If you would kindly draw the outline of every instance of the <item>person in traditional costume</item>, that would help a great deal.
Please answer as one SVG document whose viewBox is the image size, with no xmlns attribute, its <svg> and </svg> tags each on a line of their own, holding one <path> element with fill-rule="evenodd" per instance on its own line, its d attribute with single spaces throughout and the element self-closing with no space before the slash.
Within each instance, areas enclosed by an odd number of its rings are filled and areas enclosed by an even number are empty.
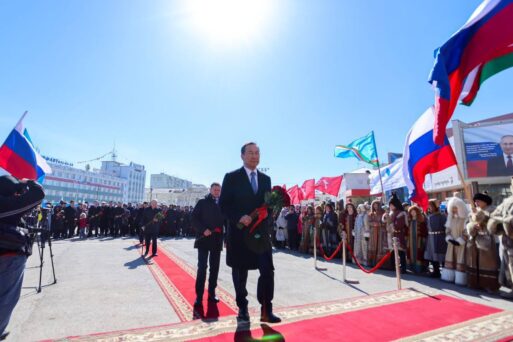
<svg viewBox="0 0 513 342">
<path fill-rule="evenodd" d="M 347 239 L 346 243 L 354 250 L 354 241 L 353 230 L 354 230 L 357 213 L 356 208 L 353 203 L 347 203 L 344 213 L 343 220 L 344 223 L 343 228 L 346 235 L 346 239 Z M 348 256 L 346 260 L 350 262 L 352 259 L 349 252 L 345 253 Z M 340 236 L 343 235 L 339 231 Z"/>
<path fill-rule="evenodd" d="M 418 206 L 414 205 L 408 209 L 408 219 L 409 225 L 407 254 L 408 268 L 415 273 L 422 273 L 426 271 L 427 267 L 424 255 L 427 237 L 427 228 L 426 219 L 422 211 Z"/>
<path fill-rule="evenodd" d="M 359 204 L 357 208 L 357 216 L 355 222 L 355 227 L 353 231 L 354 239 L 354 254 L 358 261 L 364 265 L 368 265 L 367 254 L 368 249 L 367 248 L 369 237 L 370 232 L 368 216 L 367 211 L 365 204 Z"/>
<path fill-rule="evenodd" d="M 446 216 L 441 213 L 437 199 L 430 199 L 428 205 L 428 209 L 427 226 L 428 232 L 426 248 L 424 255 L 424 259 L 428 261 L 432 264 L 433 270 L 430 274 L 430 277 L 435 278 L 441 278 L 440 266 L 444 264 L 447 247 L 447 243 L 445 239 L 445 232 Z"/>
<path fill-rule="evenodd" d="M 316 206 L 315 209 L 314 226 L 312 227 L 311 240 L 310 247 L 310 251 L 313 255 L 313 252 L 314 244 L 319 244 L 320 239 L 320 235 L 322 227 L 323 210 L 321 206 Z"/>
<path fill-rule="evenodd" d="M 310 248 L 310 244 L 311 240 L 310 235 L 314 225 L 315 217 L 314 210 L 312 206 L 308 206 L 305 213 L 302 218 L 302 234 L 300 246 L 299 251 L 303 253 L 308 253 Z"/>
<path fill-rule="evenodd" d="M 323 219 L 324 226 L 328 233 L 328 249 L 329 253 L 333 253 L 336 249 L 338 245 L 337 228 L 338 230 L 338 218 L 336 214 L 333 209 L 333 205 L 329 202 L 325 207 L 325 213 Z"/>
<path fill-rule="evenodd" d="M 500 287 L 498 279 L 498 274 L 497 253 L 495 241 L 495 236 L 488 231 L 487 225 L 491 212 L 495 209 L 492 205 L 492 198 L 486 194 L 478 193 L 473 198 L 476 208 L 471 214 L 466 228 L 468 237 L 466 248 L 466 269 L 468 280 L 468 287 L 478 289 L 483 289 L 490 293 L 494 293 L 498 291 Z"/>
<path fill-rule="evenodd" d="M 446 223 L 446 235 L 445 239 L 448 244 L 443 271 L 441 276 L 442 280 L 449 282 L 454 282 L 458 285 L 467 285 L 467 276 L 465 266 L 465 250 L 467 237 L 465 229 L 465 224 L 469 215 L 469 211 L 465 202 L 456 196 L 449 199 L 448 204 L 448 215 Z"/>
<path fill-rule="evenodd" d="M 406 268 L 407 264 L 406 259 L 406 243 L 408 224 L 408 219 L 407 214 L 404 209 L 395 192 L 389 202 L 390 212 L 385 214 L 384 219 L 387 225 L 388 241 L 392 240 L 393 237 L 397 238 L 401 273 L 406 273 Z M 394 248 L 390 244 L 389 248 Z M 396 262 L 394 256 L 391 257 Z"/>
<path fill-rule="evenodd" d="M 488 231 L 492 234 L 500 235 L 500 261 L 501 261 L 499 278 L 500 284 L 511 289 L 513 286 L 512 280 L 513 276 L 513 194 L 507 198 L 493 211 L 487 224 Z M 510 299 L 513 299 L 513 290 L 509 292 L 501 293 L 502 297 Z M 513 193 L 513 179 L 512 177 L 511 186 L 511 190 Z"/>
<path fill-rule="evenodd" d="M 386 228 L 382 221 L 382 219 L 384 212 L 382 208 L 382 204 L 380 200 L 376 200 L 371 203 L 371 207 L 369 215 L 369 228 L 370 230 L 368 246 L 368 261 L 369 265 L 374 266 L 386 253 Z"/>
</svg>

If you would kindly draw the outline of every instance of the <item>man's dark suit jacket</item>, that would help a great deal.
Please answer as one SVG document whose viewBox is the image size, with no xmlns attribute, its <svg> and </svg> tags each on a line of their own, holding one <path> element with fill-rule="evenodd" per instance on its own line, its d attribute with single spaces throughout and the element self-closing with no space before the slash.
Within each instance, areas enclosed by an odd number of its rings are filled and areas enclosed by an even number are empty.
<svg viewBox="0 0 513 342">
<path fill-rule="evenodd" d="M 489 159 L 487 163 L 487 175 L 491 177 L 498 176 L 513 176 L 513 168 L 511 169 L 506 168 L 505 160 L 504 159 L 504 155 L 501 153 L 499 156 L 495 157 Z"/>
<path fill-rule="evenodd" d="M 249 178 L 243 167 L 225 175 L 222 186 L 220 201 L 221 210 L 229 222 L 227 232 L 227 265 L 234 268 L 249 269 L 257 269 L 259 255 L 247 243 L 248 228 L 239 229 L 237 225 L 241 217 L 245 215 L 250 215 L 256 208 L 261 207 L 264 203 L 264 197 L 266 193 L 271 191 L 271 178 L 261 172 L 257 172 L 258 178 L 258 192 L 254 194 Z M 272 253 L 272 248 L 270 240 L 270 231 L 263 231 L 261 235 L 268 245 L 263 253 Z M 271 227 L 267 224 L 267 230 Z"/>
</svg>

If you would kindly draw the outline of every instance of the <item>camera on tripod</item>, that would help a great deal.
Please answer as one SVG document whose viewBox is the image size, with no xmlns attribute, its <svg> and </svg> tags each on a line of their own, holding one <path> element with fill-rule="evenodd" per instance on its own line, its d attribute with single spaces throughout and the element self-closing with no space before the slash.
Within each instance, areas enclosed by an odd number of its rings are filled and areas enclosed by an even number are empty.
<svg viewBox="0 0 513 342">
<path fill-rule="evenodd" d="M 31 237 L 31 243 L 37 242 L 40 264 L 39 284 L 37 290 L 38 294 L 42 289 L 42 273 L 45 259 L 45 247 L 48 243 L 53 276 L 53 284 L 57 283 L 54 264 L 51 233 L 51 223 L 50 225 L 51 213 L 50 208 L 40 207 L 34 209 L 25 216 L 26 228 L 28 230 Z"/>
</svg>

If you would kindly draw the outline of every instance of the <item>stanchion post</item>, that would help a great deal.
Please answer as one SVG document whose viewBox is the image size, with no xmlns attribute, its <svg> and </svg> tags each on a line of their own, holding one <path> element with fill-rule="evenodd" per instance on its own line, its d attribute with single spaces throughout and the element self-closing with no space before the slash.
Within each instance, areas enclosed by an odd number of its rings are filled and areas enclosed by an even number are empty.
<svg viewBox="0 0 513 342">
<path fill-rule="evenodd" d="M 342 248 L 343 252 L 342 253 L 343 273 L 343 281 L 346 282 L 346 233 L 344 230 L 342 233 L 342 243 L 343 241 Z"/>
<path fill-rule="evenodd" d="M 346 274 L 346 262 L 347 264 L 346 257 L 346 249 L 347 239 L 347 235 L 345 231 L 343 231 L 342 234 L 342 246 L 343 252 L 342 250 L 343 268 L 343 281 L 348 284 L 359 284 L 359 281 L 357 280 L 353 280 L 347 279 Z"/>
<path fill-rule="evenodd" d="M 401 281 L 400 264 L 400 260 L 398 252 L 398 239 L 397 237 L 393 237 L 393 241 L 394 257 L 396 273 L 397 285 L 397 289 L 400 290 L 401 290 Z"/>
<path fill-rule="evenodd" d="M 316 250 L 317 242 L 317 229 L 318 228 L 314 227 L 314 264 L 315 270 L 321 271 L 325 271 L 328 269 L 326 268 L 321 268 L 317 266 L 317 248 Z"/>
<path fill-rule="evenodd" d="M 316 247 L 317 243 L 317 229 L 314 225 L 314 231 L 313 229 L 314 235 L 314 269 L 317 269 L 317 251 Z"/>
</svg>

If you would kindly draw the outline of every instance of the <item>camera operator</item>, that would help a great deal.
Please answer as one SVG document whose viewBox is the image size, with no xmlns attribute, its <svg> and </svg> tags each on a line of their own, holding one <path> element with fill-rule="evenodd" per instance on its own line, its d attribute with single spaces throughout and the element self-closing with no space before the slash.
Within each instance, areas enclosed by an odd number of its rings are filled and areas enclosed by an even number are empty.
<svg viewBox="0 0 513 342">
<path fill-rule="evenodd" d="M 0 290 L 0 340 L 5 339 L 8 334 L 5 330 L 7 326 L 13 310 L 20 297 L 25 266 L 27 258 L 32 252 L 32 243 L 27 230 L 23 228 L 25 223 L 21 217 L 25 214 L 41 203 L 45 195 L 41 186 L 36 182 L 29 180 L 18 180 L 11 176 L 0 176 Z"/>
</svg>

